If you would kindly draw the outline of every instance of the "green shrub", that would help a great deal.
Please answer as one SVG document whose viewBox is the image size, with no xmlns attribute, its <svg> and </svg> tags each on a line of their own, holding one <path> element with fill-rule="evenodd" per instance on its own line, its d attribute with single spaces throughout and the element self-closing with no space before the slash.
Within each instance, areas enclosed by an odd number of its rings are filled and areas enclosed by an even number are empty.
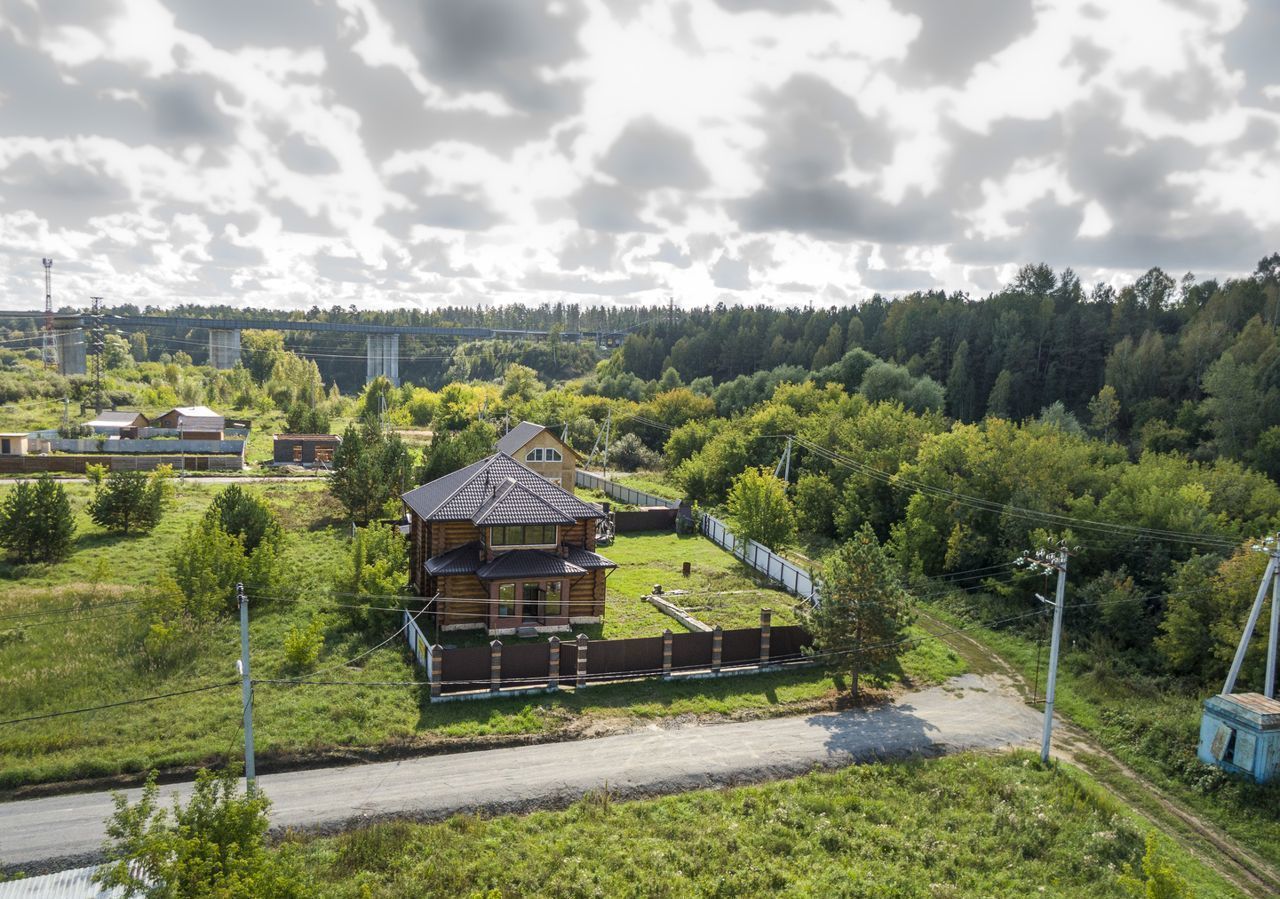
<svg viewBox="0 0 1280 899">
<path fill-rule="evenodd" d="M 292 626 L 284 638 L 283 645 L 286 663 L 286 667 L 295 671 L 308 671 L 314 666 L 323 649 L 324 643 L 323 623 L 320 617 L 316 615 L 305 627 L 297 625 Z"/>
</svg>

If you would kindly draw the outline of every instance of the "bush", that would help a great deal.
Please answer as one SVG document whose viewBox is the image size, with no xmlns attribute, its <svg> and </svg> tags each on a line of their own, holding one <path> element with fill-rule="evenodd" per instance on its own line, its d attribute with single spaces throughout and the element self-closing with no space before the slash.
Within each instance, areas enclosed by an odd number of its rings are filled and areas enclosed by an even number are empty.
<svg viewBox="0 0 1280 899">
<path fill-rule="evenodd" d="M 283 641 L 286 666 L 295 671 L 308 671 L 314 666 L 323 649 L 324 643 L 323 622 L 319 616 L 314 616 L 306 627 L 296 625 L 290 628 Z"/>
<path fill-rule="evenodd" d="M 94 877 L 105 888 L 122 887 L 124 894 L 171 899 L 265 896 L 287 899 L 311 895 L 295 856 L 289 850 L 270 852 L 265 844 L 270 803 L 263 793 L 241 794 L 232 769 L 216 775 L 202 769 L 197 775 L 192 796 L 184 807 L 175 797 L 172 811 L 159 807 L 159 791 L 153 771 L 137 804 L 132 806 L 122 792 L 114 795 L 115 811 L 108 823 L 107 862 Z"/>
<path fill-rule="evenodd" d="M 658 467 L 659 459 L 658 454 L 647 448 L 637 435 L 630 432 L 609 447 L 610 461 L 617 469 L 630 472 L 639 469 L 653 469 Z"/>
<path fill-rule="evenodd" d="M 358 529 L 352 542 L 347 564 L 340 572 L 335 582 L 335 591 L 345 602 L 347 616 L 354 626 L 365 628 L 371 627 L 387 613 L 371 613 L 366 607 L 371 605 L 386 606 L 394 605 L 384 598 L 405 593 L 408 579 L 408 564 L 406 542 L 394 529 L 384 526 L 371 526 Z"/>
</svg>

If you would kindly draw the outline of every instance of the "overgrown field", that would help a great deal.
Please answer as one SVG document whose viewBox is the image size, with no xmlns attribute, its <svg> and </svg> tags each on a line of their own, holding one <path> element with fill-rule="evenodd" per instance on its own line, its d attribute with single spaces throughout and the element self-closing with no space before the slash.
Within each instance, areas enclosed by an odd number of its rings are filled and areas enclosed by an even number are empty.
<svg viewBox="0 0 1280 899">
<path fill-rule="evenodd" d="M 229 604 L 224 618 L 192 638 L 188 651 L 171 665 L 155 667 L 141 650 L 146 626 L 135 600 L 166 569 L 179 538 L 223 486 L 187 480 L 158 528 L 151 535 L 118 537 L 94 526 L 85 513 L 91 487 L 67 484 L 78 525 L 72 557 L 56 566 L 0 566 L 0 719 L 23 718 L 214 686 L 209 689 L 100 711 L 0 725 L 0 788 L 195 764 L 216 764 L 239 755 L 241 704 L 235 664 L 239 654 L 238 622 Z M 814 669 L 708 681 L 607 685 L 545 697 L 431 705 L 396 634 L 401 618 L 392 611 L 369 632 L 352 629 L 330 587 L 349 546 L 340 511 L 319 482 L 246 483 L 244 489 L 266 498 L 287 531 L 290 597 L 251 595 L 252 674 L 259 679 L 310 678 L 344 683 L 318 685 L 261 683 L 255 689 L 255 723 L 258 754 L 264 760 L 379 746 L 418 747 L 472 743 L 491 738 L 545 738 L 579 731 L 590 722 L 627 722 L 675 715 L 766 714 L 832 696 L 842 682 Z M 689 589 L 731 591 L 700 615 L 728 626 L 754 626 L 762 603 L 774 607 L 776 623 L 788 623 L 788 596 L 756 586 L 730 556 L 703 539 L 643 534 L 623 537 L 605 551 L 622 566 L 612 577 L 605 624 L 597 630 L 607 637 L 657 633 L 680 625 L 637 598 L 647 583 L 681 583 L 680 562 L 694 563 Z M 927 641 L 904 658 L 904 677 L 913 684 L 936 682 L 964 670 L 963 662 L 937 641 Z M 285 662 L 284 636 L 318 618 L 326 639 L 314 670 L 299 673 Z"/>
<path fill-rule="evenodd" d="M 1202 703 L 1174 689 L 1167 682 L 1129 670 L 1112 669 L 1092 663 L 1085 653 L 1066 651 L 1060 668 L 1054 708 L 1094 736 L 1109 752 L 1271 862 L 1280 865 L 1280 784 L 1259 786 L 1202 763 L 1196 757 Z M 995 631 L 966 624 L 968 632 L 994 649 L 1031 681 L 1037 671 L 1037 644 L 1033 640 L 1005 631 Z M 930 612 L 953 623 L 963 620 L 935 606 Z M 1044 692 L 1046 649 L 1039 663 L 1040 696 Z"/>
<path fill-rule="evenodd" d="M 1122 806 L 1072 769 L 1046 770 L 1026 754 L 997 757 L 965 755 L 924 762 L 861 766 L 763 785 L 623 803 L 595 794 L 564 811 L 486 819 L 464 815 L 436 825 L 383 824 L 285 849 L 302 853 L 319 895 L 338 897 L 507 896 L 617 897 L 779 896 L 874 897 L 1121 897 L 1133 895 L 1119 879 L 1141 868 L 1146 836 Z M 1172 845 L 1159 841 L 1156 849 L 1201 898 L 1238 895 L 1212 873 Z"/>
</svg>

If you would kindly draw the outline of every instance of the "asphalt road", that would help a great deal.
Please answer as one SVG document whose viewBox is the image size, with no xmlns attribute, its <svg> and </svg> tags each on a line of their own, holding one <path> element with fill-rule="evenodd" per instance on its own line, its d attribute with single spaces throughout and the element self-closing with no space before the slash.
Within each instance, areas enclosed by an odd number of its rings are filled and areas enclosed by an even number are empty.
<svg viewBox="0 0 1280 899">
<path fill-rule="evenodd" d="M 462 810 L 516 811 L 564 804 L 603 786 L 620 797 L 664 793 L 799 774 L 819 766 L 841 766 L 870 759 L 1030 744 L 1039 734 L 1042 717 L 992 680 L 968 674 L 945 685 L 903 696 L 897 704 L 877 709 L 735 723 L 651 729 L 595 739 L 427 757 L 390 762 L 264 775 L 258 781 L 273 803 L 273 828 L 335 829 L 351 821 L 393 817 L 437 819 Z M 33 866 L 43 870 L 93 861 L 104 840 L 104 821 L 113 810 L 109 793 L 88 793 L 0 804 L 0 867 Z M 185 796 L 188 784 L 161 790 L 167 798 L 174 790 Z"/>
</svg>

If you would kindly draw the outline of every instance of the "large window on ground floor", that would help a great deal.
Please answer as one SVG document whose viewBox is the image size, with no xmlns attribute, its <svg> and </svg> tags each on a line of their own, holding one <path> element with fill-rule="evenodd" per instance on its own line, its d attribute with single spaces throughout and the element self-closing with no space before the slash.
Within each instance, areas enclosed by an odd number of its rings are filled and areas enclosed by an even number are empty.
<svg viewBox="0 0 1280 899">
<path fill-rule="evenodd" d="M 495 526 L 490 529 L 490 546 L 545 545 L 554 545 L 557 541 L 557 529 L 555 525 L 511 525 L 507 526 Z"/>
<path fill-rule="evenodd" d="M 517 617 L 523 622 L 543 621 L 549 618 L 556 618 L 564 616 L 563 581 L 525 581 L 518 583 L 510 583 L 500 584 L 498 588 L 498 607 L 497 614 L 499 618 L 510 618 Z"/>
</svg>

